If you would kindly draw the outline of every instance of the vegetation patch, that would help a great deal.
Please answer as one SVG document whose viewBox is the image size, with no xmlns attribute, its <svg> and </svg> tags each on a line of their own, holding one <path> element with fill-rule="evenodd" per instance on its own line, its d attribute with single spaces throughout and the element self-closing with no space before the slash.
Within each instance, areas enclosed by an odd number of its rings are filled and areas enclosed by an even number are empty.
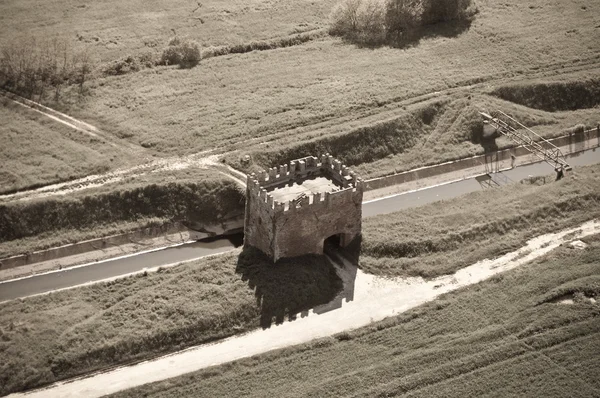
<svg viewBox="0 0 600 398">
<path fill-rule="evenodd" d="M 269 327 L 272 322 L 279 322 L 280 314 L 305 310 L 330 301 L 342 286 L 329 260 L 322 256 L 309 256 L 284 261 L 274 267 L 270 261 L 254 252 L 241 253 L 237 250 L 231 253 L 162 270 L 60 292 L 17 300 L 0 304 L 0 353 L 4 359 L 0 365 L 0 395 L 32 388 L 70 377 L 121 364 L 144 360 L 159 355 L 219 339 L 260 327 Z"/>
<path fill-rule="evenodd" d="M 431 302 L 375 324 L 328 338 L 255 356 L 118 393 L 111 397 L 182 397 L 245 396 L 252 397 L 273 396 L 300 397 L 310 396 L 329 397 L 350 396 L 380 397 L 387 396 L 428 397 L 535 396 L 560 397 L 564 396 L 595 397 L 600 387 L 597 353 L 600 349 L 600 306 L 596 304 L 565 306 L 537 302 L 547 293 L 568 282 L 579 287 L 577 280 L 587 285 L 586 279 L 600 273 L 600 239 L 582 251 L 562 247 L 528 265 L 506 272 L 495 278 L 446 294 Z"/>
<path fill-rule="evenodd" d="M 241 54 L 256 51 L 262 51 L 288 47 L 302 44 L 315 39 L 322 38 L 326 34 L 324 30 L 320 29 L 318 29 L 289 36 L 281 37 L 269 40 L 264 40 L 252 41 L 245 43 L 209 47 L 202 50 L 202 58 L 208 58 L 231 54 Z"/>
<path fill-rule="evenodd" d="M 83 85 L 89 78 L 94 65 L 88 52 L 82 49 L 74 49 L 70 41 L 57 39 L 41 39 L 33 37 L 25 37 L 7 44 L 0 52 L 0 87 L 31 99 L 35 95 L 42 99 L 50 91 L 57 101 L 64 86 L 79 85 L 79 94 L 83 94 Z"/>
<path fill-rule="evenodd" d="M 197 42 L 186 38 L 181 38 L 176 36 L 171 38 L 167 46 L 163 51 L 161 57 L 161 63 L 165 65 L 177 65 L 183 68 L 190 68 L 195 66 L 200 62 L 201 56 L 200 48 Z"/>
<path fill-rule="evenodd" d="M 526 240 L 538 235 L 563 229 L 600 216 L 600 167 L 596 165 L 577 170 L 567 179 L 541 186 L 529 185 L 508 185 L 496 190 L 472 193 L 463 197 L 366 219 L 363 225 L 363 236 L 360 266 L 365 271 L 373 274 L 395 276 L 409 275 L 429 278 L 452 273 L 458 269 L 486 258 L 493 258 L 522 246 Z"/>
<path fill-rule="evenodd" d="M 288 163 L 289 160 L 303 157 L 307 154 L 332 154 L 349 166 L 353 166 L 365 163 L 369 163 L 382 158 L 409 150 L 417 143 L 419 138 L 427 133 L 445 105 L 439 101 L 422 107 L 413 112 L 402 112 L 400 116 L 395 117 L 366 126 L 356 128 L 345 133 L 315 137 L 295 144 L 271 143 L 268 149 L 258 150 L 250 154 L 251 162 L 245 162 L 238 157 L 231 156 L 226 160 L 234 166 L 247 172 Z"/>
<path fill-rule="evenodd" d="M 0 205 L 0 239 L 2 251 L 13 252 L 16 247 L 20 246 L 18 240 L 39 235 L 66 235 L 67 242 L 71 243 L 68 234 L 81 237 L 82 231 L 93 231 L 114 228 L 115 224 L 137 223 L 142 224 L 176 221 L 203 224 L 213 224 L 221 221 L 231 214 L 243 211 L 244 197 L 236 183 L 224 177 L 209 173 L 197 171 L 195 178 L 197 182 L 187 181 L 136 185 L 124 188 L 114 187 L 110 189 L 106 188 L 90 193 L 46 198 L 27 201 L 16 201 Z"/>
<path fill-rule="evenodd" d="M 582 302 L 586 300 L 577 300 L 578 297 L 582 299 L 585 298 L 590 298 L 597 299 L 600 295 L 600 275 L 592 275 L 570 281 L 569 281 L 553 289 L 542 297 L 539 302 L 540 305 L 546 303 L 551 303 L 559 301 L 564 297 L 572 297 L 575 302 Z"/>
<path fill-rule="evenodd" d="M 418 38 L 425 30 L 430 29 L 432 25 L 451 22 L 455 25 L 466 24 L 470 23 L 477 11 L 472 0 L 343 0 L 332 10 L 330 33 L 363 45 L 372 45 L 391 44 L 395 46 L 403 46 Z"/>
<path fill-rule="evenodd" d="M 508 85 L 497 88 L 491 93 L 505 100 L 513 102 L 533 108 L 545 110 L 550 112 L 565 111 L 597 107 L 600 103 L 600 79 L 590 79 L 586 80 L 551 82 L 521 83 Z"/>
<path fill-rule="evenodd" d="M 6 194 L 25 189 L 32 189 L 45 185 L 105 172 L 109 170 L 123 165 L 127 158 L 122 151 L 112 146 L 103 139 L 89 136 L 54 121 L 38 113 L 15 104 L 4 98 L 0 103 L 0 177 L 0 194 Z"/>
</svg>

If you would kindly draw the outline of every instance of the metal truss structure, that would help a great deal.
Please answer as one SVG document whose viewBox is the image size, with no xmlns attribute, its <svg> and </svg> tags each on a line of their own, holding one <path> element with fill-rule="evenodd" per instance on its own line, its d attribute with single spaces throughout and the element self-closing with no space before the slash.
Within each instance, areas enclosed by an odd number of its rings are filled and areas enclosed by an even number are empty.
<svg viewBox="0 0 600 398">
<path fill-rule="evenodd" d="M 541 160 L 546 162 L 556 170 L 560 169 L 567 170 L 571 169 L 560 149 L 553 144 L 513 118 L 501 111 L 496 111 L 491 115 L 480 111 L 480 113 L 484 119 L 484 123 L 494 129 L 499 133 L 507 137 L 517 144 L 522 146 Z"/>
</svg>

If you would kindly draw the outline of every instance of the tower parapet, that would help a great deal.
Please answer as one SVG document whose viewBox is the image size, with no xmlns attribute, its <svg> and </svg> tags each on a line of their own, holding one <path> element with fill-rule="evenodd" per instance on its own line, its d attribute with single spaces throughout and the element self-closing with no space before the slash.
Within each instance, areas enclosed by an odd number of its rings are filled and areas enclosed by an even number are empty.
<svg viewBox="0 0 600 398">
<path fill-rule="evenodd" d="M 330 155 L 326 154 L 319 158 L 312 156 L 294 160 L 284 165 L 248 175 L 247 180 L 247 190 L 244 245 L 256 247 L 271 256 L 275 262 L 280 258 L 309 254 L 322 254 L 324 240 L 333 235 L 340 235 L 340 245 L 345 246 L 360 234 L 364 183 L 352 170 Z"/>
</svg>

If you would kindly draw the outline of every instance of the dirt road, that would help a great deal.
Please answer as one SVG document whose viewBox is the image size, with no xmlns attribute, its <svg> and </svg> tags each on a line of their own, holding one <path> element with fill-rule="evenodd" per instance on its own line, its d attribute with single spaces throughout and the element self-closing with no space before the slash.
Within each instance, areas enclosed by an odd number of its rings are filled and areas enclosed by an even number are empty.
<svg viewBox="0 0 600 398">
<path fill-rule="evenodd" d="M 352 301 L 334 299 L 341 307 L 325 305 L 316 308 L 303 317 L 266 330 L 259 330 L 211 344 L 195 347 L 150 361 L 66 382 L 57 383 L 45 389 L 37 390 L 27 394 L 13 394 L 8 397 L 98 397 L 126 389 L 174 377 L 201 369 L 280 348 L 298 344 L 363 326 L 403 312 L 431 300 L 444 293 L 481 281 L 494 275 L 523 265 L 549 252 L 562 244 L 594 234 L 600 233 L 600 220 L 592 220 L 576 228 L 541 236 L 531 240 L 522 248 L 493 260 L 484 260 L 460 270 L 453 275 L 426 281 L 420 278 L 386 279 L 366 274 L 346 263 L 337 270 L 345 285 L 340 297 L 350 297 Z"/>
</svg>

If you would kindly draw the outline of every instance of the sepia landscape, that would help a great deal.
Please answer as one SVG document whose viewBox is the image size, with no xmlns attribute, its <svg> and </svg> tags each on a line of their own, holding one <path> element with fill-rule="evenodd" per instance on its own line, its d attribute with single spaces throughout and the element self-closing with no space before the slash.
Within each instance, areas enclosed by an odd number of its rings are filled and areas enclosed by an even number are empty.
<svg viewBox="0 0 600 398">
<path fill-rule="evenodd" d="M 8 0 L 0 5 L 0 397 L 265 397 L 343 396 L 386 397 L 596 397 L 600 395 L 600 17 L 600 2 L 589 0 L 298 0 L 52 1 Z"/>
</svg>

